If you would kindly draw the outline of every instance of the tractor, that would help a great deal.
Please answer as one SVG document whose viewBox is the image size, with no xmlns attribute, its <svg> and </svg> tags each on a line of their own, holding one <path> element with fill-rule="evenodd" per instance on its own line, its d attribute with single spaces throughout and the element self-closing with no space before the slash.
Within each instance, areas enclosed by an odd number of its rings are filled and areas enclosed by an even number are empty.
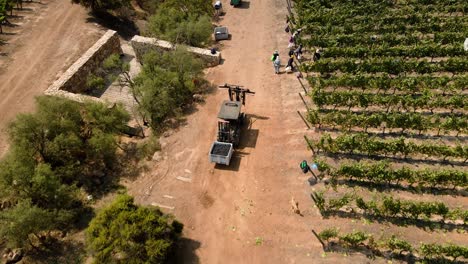
<svg viewBox="0 0 468 264">
<path fill-rule="evenodd" d="M 218 86 L 221 88 L 228 88 L 229 100 L 223 101 L 218 115 L 218 127 L 217 140 L 212 145 L 210 152 L 210 161 L 215 163 L 229 165 L 229 162 L 234 148 L 239 147 L 241 130 L 243 124 L 245 120 L 245 114 L 241 112 L 241 107 L 245 104 L 246 94 L 254 94 L 256 93 L 237 85 L 233 85 L 226 84 Z"/>
</svg>

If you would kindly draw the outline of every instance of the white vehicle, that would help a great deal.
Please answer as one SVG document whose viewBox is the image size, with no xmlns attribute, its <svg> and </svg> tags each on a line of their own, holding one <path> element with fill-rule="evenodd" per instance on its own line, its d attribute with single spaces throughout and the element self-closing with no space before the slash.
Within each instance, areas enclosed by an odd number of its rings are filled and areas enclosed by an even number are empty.
<svg viewBox="0 0 468 264">
<path fill-rule="evenodd" d="M 229 34 L 228 29 L 227 27 L 216 27 L 214 30 L 214 36 L 216 41 L 223 40 L 225 40 L 229 38 Z"/>
</svg>

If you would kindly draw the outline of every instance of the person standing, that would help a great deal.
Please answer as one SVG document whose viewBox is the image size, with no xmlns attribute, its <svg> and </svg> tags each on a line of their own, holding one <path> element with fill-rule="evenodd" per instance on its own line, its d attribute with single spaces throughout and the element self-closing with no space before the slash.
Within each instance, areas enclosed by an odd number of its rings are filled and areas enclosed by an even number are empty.
<svg viewBox="0 0 468 264">
<path fill-rule="evenodd" d="M 294 47 L 295 43 L 294 36 L 290 36 L 288 45 L 288 49 L 290 49 Z"/>
<path fill-rule="evenodd" d="M 276 69 L 275 62 L 278 57 L 279 57 L 279 53 L 276 49 L 273 53 L 272 57 L 271 55 L 271 60 L 275 69 L 275 73 L 276 73 Z"/>
<path fill-rule="evenodd" d="M 316 49 L 316 51 L 314 53 L 313 57 L 313 61 L 318 61 L 321 57 L 321 53 L 320 49 Z"/>
<path fill-rule="evenodd" d="M 300 61 L 302 56 L 302 50 L 303 46 L 301 43 L 295 51 L 294 50 L 294 54 L 295 54 L 297 59 Z"/>
<path fill-rule="evenodd" d="M 279 55 L 278 51 L 276 50 L 275 50 L 271 58 L 271 60 L 274 64 L 274 62 Z"/>
<path fill-rule="evenodd" d="M 287 67 L 286 65 L 285 71 L 288 72 L 288 73 L 293 71 L 293 67 L 294 57 L 292 56 L 290 56 L 288 60 Z"/>
<path fill-rule="evenodd" d="M 275 74 L 279 74 L 280 72 L 281 61 L 280 60 L 279 55 L 278 55 L 275 60 L 274 62 Z"/>
</svg>

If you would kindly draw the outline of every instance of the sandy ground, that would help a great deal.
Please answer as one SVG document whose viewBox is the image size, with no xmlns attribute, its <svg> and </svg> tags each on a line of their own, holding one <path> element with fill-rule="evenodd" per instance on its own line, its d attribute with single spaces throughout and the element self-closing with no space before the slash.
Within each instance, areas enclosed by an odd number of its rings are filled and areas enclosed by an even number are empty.
<svg viewBox="0 0 468 264">
<path fill-rule="evenodd" d="M 208 161 L 209 147 L 216 137 L 217 125 L 217 115 L 221 101 L 228 99 L 226 91 L 222 89 L 208 96 L 205 104 L 199 105 L 194 113 L 188 116 L 187 123 L 168 137 L 161 140 L 163 146 L 162 161 L 152 163 L 150 171 L 127 185 L 138 202 L 145 204 L 162 205 L 166 211 L 171 212 L 185 224 L 185 235 L 189 240 L 183 263 L 321 263 L 322 248 L 310 231 L 319 216 L 310 199 L 307 177 L 300 172 L 299 163 L 305 158 L 310 158 L 303 137 L 304 133 L 309 133 L 296 111 L 306 111 L 298 94 L 303 90 L 293 74 L 275 75 L 270 57 L 275 48 L 281 52 L 283 65 L 287 62 L 287 46 L 288 36 L 284 31 L 286 11 L 286 2 L 279 0 L 256 0 L 244 3 L 242 8 L 225 7 L 226 14 L 219 23 L 228 26 L 233 39 L 223 42 L 222 53 L 224 64 L 208 70 L 208 79 L 215 84 L 229 83 L 243 85 L 257 93 L 253 96 L 249 96 L 244 110 L 250 118 L 250 128 L 243 131 L 241 147 L 236 152 L 229 167 L 216 166 Z M 290 203 L 292 196 L 297 200 L 304 216 L 292 213 Z"/>
<path fill-rule="evenodd" d="M 34 107 L 34 97 L 39 95 L 97 40 L 103 32 L 96 24 L 86 22 L 89 17 L 85 9 L 66 0 L 43 0 L 39 2 L 25 3 L 23 11 L 14 11 L 15 18 L 9 19 L 15 26 L 3 26 L 5 34 L 0 35 L 0 39 L 6 42 L 0 46 L 1 56 L 0 63 L 0 157 L 7 151 L 7 138 L 5 129 L 10 121 L 19 113 L 32 111 Z"/>
<path fill-rule="evenodd" d="M 323 188 L 322 184 L 310 187 L 307 182 L 308 176 L 299 171 L 299 161 L 311 158 L 302 135 L 313 136 L 313 130 L 307 130 L 296 111 L 304 112 L 305 108 L 298 94 L 302 89 L 294 74 L 275 75 L 270 58 L 272 52 L 278 48 L 284 65 L 286 60 L 288 34 L 284 33 L 286 4 L 284 0 L 255 0 L 235 9 L 225 4 L 226 14 L 220 23 L 229 27 L 233 39 L 222 42 L 223 64 L 207 70 L 207 78 L 214 84 L 230 83 L 244 85 L 257 93 L 248 97 L 244 110 L 248 115 L 250 125 L 243 130 L 241 146 L 236 152 L 230 167 L 215 166 L 208 161 L 209 148 L 216 137 L 217 115 L 221 101 L 227 99 L 227 91 L 219 90 L 208 95 L 204 104 L 197 105 L 193 113 L 188 115 L 186 123 L 161 140 L 163 147 L 160 161 L 152 161 L 147 172 L 127 184 L 129 191 L 141 204 L 161 206 L 164 211 L 172 213 L 184 224 L 184 247 L 180 252 L 180 263 L 387 263 L 383 259 L 371 260 L 359 253 L 349 254 L 337 253 L 324 255 L 321 246 L 311 233 L 312 229 L 319 231 L 334 225 L 349 233 L 353 228 L 372 230 L 374 234 L 396 233 L 410 236 L 413 245 L 422 241 L 461 242 L 466 240 L 464 234 L 431 233 L 412 227 L 397 227 L 364 221 L 338 218 L 323 220 L 309 196 L 312 189 Z M 7 44 L 0 46 L 0 155 L 7 150 L 5 127 L 18 113 L 32 111 L 34 107 L 34 97 L 40 94 L 85 51 L 101 36 L 103 30 L 91 22 L 87 23 L 88 16 L 85 10 L 65 0 L 44 0 L 24 5 L 26 9 L 10 21 L 18 26 L 3 28 L 8 34 L 0 36 Z M 293 196 L 298 203 L 303 216 L 292 213 L 290 202 Z M 452 204 L 457 205 L 456 198 L 452 198 Z"/>
<path fill-rule="evenodd" d="M 323 220 L 310 197 L 311 190 L 324 189 L 323 183 L 310 186 L 307 180 L 310 176 L 302 174 L 298 164 L 304 159 L 311 160 L 311 153 L 307 150 L 303 135 L 314 137 L 314 130 L 308 130 L 296 111 L 306 112 L 298 93 L 304 93 L 294 74 L 275 75 L 270 57 L 275 48 L 279 50 L 284 65 L 287 61 L 288 35 L 284 32 L 286 11 L 286 2 L 281 0 L 256 0 L 245 3 L 243 8 L 225 7 L 226 14 L 219 24 L 228 26 L 233 39 L 223 42 L 222 53 L 224 64 L 207 70 L 207 78 L 214 84 L 229 83 L 243 85 L 257 93 L 253 96 L 249 96 L 244 110 L 250 119 L 250 126 L 243 131 L 241 146 L 236 152 L 229 167 L 215 166 L 208 161 L 208 152 L 217 132 L 217 115 L 221 101 L 228 99 L 227 93 L 223 88 L 209 95 L 204 104 L 198 105 L 185 124 L 161 139 L 162 149 L 159 160 L 150 162 L 149 170 L 135 180 L 126 184 L 131 194 L 142 204 L 160 206 L 164 211 L 172 213 L 184 224 L 185 248 L 180 253 L 181 263 L 389 263 L 384 259 L 369 259 L 364 254 L 350 252 L 324 253 L 320 244 L 312 233 L 312 229 L 319 232 L 326 228 L 337 227 L 344 233 L 361 230 L 374 234 L 377 239 L 395 234 L 417 245 L 421 242 L 460 243 L 466 241 L 464 233 L 437 231 L 432 232 L 413 226 L 398 226 L 386 223 L 371 222 L 364 219 L 354 219 L 335 217 Z M 442 199 L 457 207 L 457 199 L 452 197 L 424 195 L 429 199 Z M 292 196 L 298 202 L 303 216 L 292 213 L 291 206 Z"/>
</svg>

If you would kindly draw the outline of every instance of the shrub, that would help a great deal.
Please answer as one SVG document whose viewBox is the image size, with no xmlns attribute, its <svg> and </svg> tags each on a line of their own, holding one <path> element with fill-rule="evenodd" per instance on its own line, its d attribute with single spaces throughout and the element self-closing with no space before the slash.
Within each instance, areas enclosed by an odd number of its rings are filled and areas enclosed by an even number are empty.
<svg viewBox="0 0 468 264">
<path fill-rule="evenodd" d="M 96 90 L 100 91 L 104 89 L 105 85 L 105 81 L 102 77 L 94 75 L 95 74 L 91 74 L 89 75 L 88 75 L 86 84 L 89 91 L 90 90 Z"/>
<path fill-rule="evenodd" d="M 203 15 L 197 16 L 192 14 L 188 15 L 184 14 L 183 11 L 173 8 L 161 8 L 154 15 L 149 18 L 149 22 L 147 35 L 158 38 L 164 39 L 174 43 L 183 44 L 194 46 L 201 47 L 207 44 L 211 37 L 213 29 L 209 15 Z"/>
<path fill-rule="evenodd" d="M 95 259 L 95 263 L 165 263 L 169 257 L 174 248 L 175 243 L 179 237 L 183 228 L 182 224 L 171 219 L 168 215 L 164 215 L 160 210 L 138 206 L 134 204 L 133 198 L 127 195 L 121 195 L 109 206 L 101 211 L 91 222 L 86 232 L 88 247 Z"/>
<path fill-rule="evenodd" d="M 178 109 L 187 103 L 192 98 L 192 94 L 198 89 L 203 82 L 202 62 L 194 57 L 184 49 L 179 48 L 174 51 L 162 54 L 154 53 L 147 54 L 144 58 L 144 63 L 142 71 L 135 79 L 132 89 L 133 94 L 139 104 L 141 110 L 153 129 L 157 129 L 161 127 L 164 120 L 169 117 L 174 115 Z"/>
</svg>

